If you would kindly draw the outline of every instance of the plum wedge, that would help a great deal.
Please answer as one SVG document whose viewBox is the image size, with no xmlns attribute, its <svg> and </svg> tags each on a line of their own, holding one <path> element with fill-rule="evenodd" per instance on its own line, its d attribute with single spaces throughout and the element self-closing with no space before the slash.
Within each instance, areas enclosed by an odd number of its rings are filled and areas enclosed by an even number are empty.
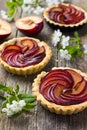
<svg viewBox="0 0 87 130">
<path fill-rule="evenodd" d="M 18 38 L 14 38 L 11 40 L 9 40 L 0 45 L 0 62 L 1 64 L 6 70 L 15 74 L 23 75 L 36 73 L 37 72 L 41 70 L 42 68 L 46 66 L 50 59 L 52 55 L 52 53 L 51 48 L 43 41 L 39 41 L 41 40 L 31 37 L 20 37 Z"/>
<path fill-rule="evenodd" d="M 18 29 L 19 30 L 23 33 L 27 35 L 32 36 L 39 34 L 41 30 L 42 30 L 44 25 L 43 20 L 41 17 L 37 16 L 29 16 L 27 17 L 26 17 L 19 19 L 15 22 L 15 24 Z"/>
<path fill-rule="evenodd" d="M 7 37 L 12 33 L 12 29 L 11 26 L 7 21 L 0 19 L 0 40 L 2 38 L 6 38 Z"/>
<path fill-rule="evenodd" d="M 56 69 L 52 70 L 44 76 L 41 80 L 39 88 L 39 92 L 49 101 L 53 102 L 60 105 L 66 105 L 77 104 L 79 103 L 87 100 L 87 82 L 84 78 L 84 77 L 74 70 L 72 69 Z"/>
</svg>

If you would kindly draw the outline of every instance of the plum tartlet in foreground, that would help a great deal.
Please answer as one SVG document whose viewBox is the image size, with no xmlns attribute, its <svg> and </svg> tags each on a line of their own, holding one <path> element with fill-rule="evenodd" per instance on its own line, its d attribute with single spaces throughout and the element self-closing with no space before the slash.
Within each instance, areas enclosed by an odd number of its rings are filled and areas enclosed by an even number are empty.
<svg viewBox="0 0 87 130">
<path fill-rule="evenodd" d="M 54 68 L 49 72 L 41 72 L 34 81 L 33 85 L 33 89 L 32 90 L 38 101 L 46 108 L 52 112 L 54 112 L 58 114 L 73 114 L 77 113 L 81 111 L 87 107 L 87 74 L 84 73 L 79 70 L 74 69 L 66 67 L 65 68 L 61 67 L 57 67 L 59 68 Z"/>
<path fill-rule="evenodd" d="M 44 18 L 51 24 L 57 25 L 63 27 L 61 26 L 66 27 L 72 27 L 82 25 L 87 22 L 87 12 L 81 8 L 71 4 L 67 4 L 61 3 L 63 4 L 55 5 L 51 6 L 46 8 L 44 12 Z"/>
<path fill-rule="evenodd" d="M 44 41 L 39 41 L 41 40 L 30 37 L 23 37 L 21 38 L 15 38 L 6 42 L 4 42 L 4 43 L 0 45 L 0 62 L 6 70 L 13 73 L 22 75 L 31 74 L 35 73 L 41 70 L 49 61 L 51 57 L 52 53 L 52 52 L 50 48 Z"/>
</svg>

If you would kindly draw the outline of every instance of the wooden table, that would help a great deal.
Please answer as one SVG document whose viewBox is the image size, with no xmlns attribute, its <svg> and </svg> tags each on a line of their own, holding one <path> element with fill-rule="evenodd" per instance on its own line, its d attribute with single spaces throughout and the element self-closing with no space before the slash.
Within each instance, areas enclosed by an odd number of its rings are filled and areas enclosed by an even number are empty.
<svg viewBox="0 0 87 130">
<path fill-rule="evenodd" d="M 87 130 L 87 109 L 75 115 L 67 115 L 65 116 L 61 115 L 57 115 L 46 110 L 38 103 L 37 103 L 36 107 L 31 112 L 27 113 L 25 113 L 25 112 L 20 115 L 9 118 L 7 116 L 1 115 L 0 116 L 0 130 Z M 64 60 L 61 64 L 60 62 L 57 64 L 56 60 L 58 56 L 57 57 L 57 53 L 56 48 L 53 47 L 51 41 L 51 37 L 54 30 L 44 21 L 44 27 L 43 31 L 35 38 L 40 38 L 38 39 L 43 40 L 49 44 L 49 46 L 51 46 L 53 53 L 53 55 L 50 61 L 46 67 L 42 70 L 48 71 L 52 69 L 51 68 L 58 65 L 61 66 L 67 66 L 76 68 L 81 70 L 85 72 L 87 72 L 87 55 L 83 55 L 82 58 L 78 59 L 76 59 L 73 63 L 69 62 L 67 64 Z M 37 75 L 28 76 L 24 77 L 25 76 L 20 76 L 14 75 L 6 71 L 0 66 L 0 83 L 5 84 L 8 86 L 12 86 L 15 87 L 17 83 L 18 84 L 19 84 L 21 91 L 22 92 L 31 93 L 32 85 L 34 79 Z M 83 44 L 87 42 L 87 24 L 85 24 L 85 25 L 79 28 L 78 28 L 77 32 L 78 31 L 81 38 Z M 85 0 L 70 0 L 72 1 L 68 1 L 81 7 L 87 11 L 87 1 Z M 19 33 L 15 26 L 14 27 L 14 23 L 11 23 L 13 28 L 13 31 L 11 35 L 7 38 L 10 39 L 17 36 L 17 37 L 22 36 L 24 35 L 20 33 Z M 5 0 L 0 0 L 0 9 L 6 9 L 5 4 Z M 68 31 L 62 30 L 63 34 L 68 35 L 72 35 L 74 31 Z M 1 44 L 4 41 L 0 41 Z M 23 15 L 22 13 L 21 18 Z"/>
</svg>

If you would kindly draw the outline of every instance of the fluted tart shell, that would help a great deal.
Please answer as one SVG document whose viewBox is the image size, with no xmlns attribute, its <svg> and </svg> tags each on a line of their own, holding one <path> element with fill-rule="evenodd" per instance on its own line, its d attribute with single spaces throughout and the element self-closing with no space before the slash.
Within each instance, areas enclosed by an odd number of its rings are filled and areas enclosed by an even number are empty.
<svg viewBox="0 0 87 130">
<path fill-rule="evenodd" d="M 33 85 L 31 86 L 33 86 L 32 91 L 34 95 L 35 96 L 36 96 L 38 102 L 47 109 L 51 112 L 53 112 L 57 114 L 69 115 L 78 113 L 79 112 L 80 112 L 86 108 L 87 108 L 87 101 L 84 101 L 80 103 L 76 104 L 77 103 L 69 105 L 67 104 L 68 105 L 57 104 L 54 102 L 47 100 L 40 91 L 40 86 L 42 81 L 43 82 L 44 77 L 48 74 L 50 73 L 48 72 L 42 71 L 44 72 L 41 72 L 34 81 Z M 68 69 L 77 73 L 77 75 L 79 75 L 83 77 L 86 82 L 87 82 L 87 74 L 82 72 L 79 70 L 67 67 L 55 67 L 51 70 L 57 70 L 61 69 L 64 70 Z M 48 91 L 48 87 L 47 90 L 47 91 L 46 91 L 43 92 L 45 93 L 49 93 L 50 90 L 53 90 L 51 89 Z M 52 97 L 52 92 L 51 95 Z M 45 91 L 46 89 L 44 89 Z M 66 101 L 67 103 L 67 100 Z"/>
<path fill-rule="evenodd" d="M 52 55 L 52 53 L 51 48 L 47 45 L 48 44 L 43 41 L 39 41 L 41 40 L 30 37 L 20 37 L 18 38 L 14 38 L 5 42 L 0 45 L 0 64 L 8 71 L 15 74 L 22 75 L 34 74 L 39 71 L 46 66 L 50 59 Z M 38 63 L 33 65 L 25 66 L 21 67 L 23 66 L 20 67 L 12 66 L 7 63 L 3 60 L 3 55 L 2 57 L 3 52 L 6 47 L 8 48 L 9 46 L 13 45 L 17 42 L 19 42 L 19 43 L 24 40 L 28 39 L 27 40 L 29 39 L 29 40 L 33 41 L 32 40 L 36 42 L 39 47 L 39 48 L 43 46 L 43 47 L 45 51 L 45 55 L 43 59 Z M 26 49 L 27 44 L 24 49 L 25 49 L 24 52 Z M 5 55 L 4 56 L 5 58 Z"/>
<path fill-rule="evenodd" d="M 77 27 L 86 23 L 87 22 L 87 12 L 83 9 L 81 7 L 78 7 L 79 6 L 73 5 L 73 4 L 65 4 L 65 3 L 62 3 L 57 5 L 53 5 L 48 7 L 44 11 L 43 15 L 47 22 L 49 22 L 51 24 L 55 25 L 55 26 L 60 26 L 60 27 L 71 27 L 72 28 L 72 27 Z M 73 23 L 73 24 L 72 23 L 71 24 L 69 23 L 69 24 L 66 24 L 66 23 L 59 23 L 59 22 L 55 22 L 54 20 L 50 19 L 50 17 L 49 17 L 49 13 L 53 8 L 58 8 L 61 5 L 65 6 L 66 8 L 70 6 L 72 7 L 78 11 L 82 12 L 84 14 L 84 18 L 82 20 L 77 22 L 77 23 Z M 73 18 L 74 21 L 76 19 L 76 17 L 75 18 Z M 67 17 L 68 17 L 68 14 L 67 14 Z M 56 17 L 56 15 L 54 17 Z M 72 13 L 74 13 L 72 12 Z M 67 10 L 68 11 L 68 10 Z M 69 12 L 68 12 L 69 13 Z M 77 20 L 78 20 L 78 19 Z"/>
</svg>

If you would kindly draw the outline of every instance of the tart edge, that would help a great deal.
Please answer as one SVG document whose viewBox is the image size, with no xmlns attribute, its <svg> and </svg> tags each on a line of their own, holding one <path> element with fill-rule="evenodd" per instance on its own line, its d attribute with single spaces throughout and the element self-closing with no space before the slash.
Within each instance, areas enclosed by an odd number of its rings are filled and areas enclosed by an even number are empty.
<svg viewBox="0 0 87 130">
<path fill-rule="evenodd" d="M 69 115 L 78 113 L 79 112 L 80 112 L 86 108 L 87 108 L 87 101 L 84 102 L 76 105 L 72 105 L 66 106 L 58 105 L 54 103 L 48 101 L 40 94 L 38 90 L 39 90 L 39 86 L 41 78 L 47 74 L 47 73 L 43 71 L 44 72 L 40 72 L 42 73 L 38 75 L 36 79 L 35 79 L 33 84 L 32 85 L 32 91 L 34 95 L 37 99 L 38 102 L 47 109 L 51 112 L 53 112 L 57 114 Z M 78 70 L 71 68 L 67 67 L 65 68 L 67 69 L 71 69 L 77 72 L 86 78 L 84 79 L 87 80 L 87 74 L 82 72 L 79 70 Z M 62 67 L 61 67 L 55 67 L 52 69 L 66 69 Z"/>
<path fill-rule="evenodd" d="M 46 56 L 39 64 L 33 65 L 27 67 L 21 68 L 12 67 L 9 65 L 4 61 L 0 58 L 0 64 L 9 72 L 20 75 L 33 74 L 39 71 L 46 66 L 50 59 L 52 55 L 52 53 L 51 48 L 43 41 L 39 41 L 41 40 L 30 37 L 18 37 L 20 38 L 15 38 L 11 40 L 7 41 L 0 45 L 0 52 L 2 52 L 3 47 L 7 46 L 5 45 L 11 45 L 15 43 L 13 42 L 20 41 L 23 39 L 23 40 L 26 39 L 34 39 L 40 47 L 41 46 L 43 45 L 45 48 L 46 52 Z"/>
<path fill-rule="evenodd" d="M 85 18 L 86 19 L 84 19 L 78 23 L 74 24 L 68 24 L 70 25 L 57 23 L 52 20 L 51 21 L 48 17 L 48 13 L 49 9 L 53 8 L 54 7 L 58 7 L 58 5 L 53 5 L 49 7 L 47 7 L 44 11 L 43 15 L 46 21 L 50 23 L 51 24 L 62 27 L 77 27 L 86 23 L 87 21 L 87 12 L 83 9 L 82 8 L 72 4 L 66 4 L 62 3 L 62 4 L 67 6 L 70 5 L 71 5 L 76 8 L 76 9 L 81 11 L 84 12 Z"/>
</svg>

